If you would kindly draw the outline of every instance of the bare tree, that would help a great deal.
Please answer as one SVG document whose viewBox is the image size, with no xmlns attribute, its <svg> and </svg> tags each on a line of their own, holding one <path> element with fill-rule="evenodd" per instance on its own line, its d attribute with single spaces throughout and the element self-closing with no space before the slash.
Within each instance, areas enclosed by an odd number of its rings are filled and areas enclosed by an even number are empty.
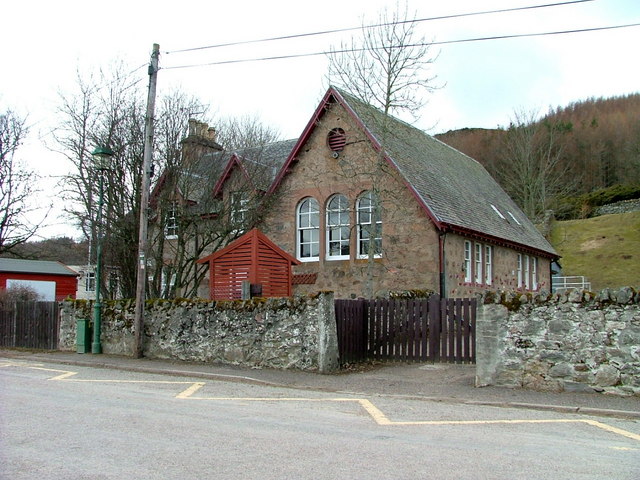
<svg viewBox="0 0 640 480">
<path fill-rule="evenodd" d="M 516 112 L 504 138 L 502 154 L 496 163 L 494 174 L 513 199 L 518 203 L 528 217 L 534 220 L 540 220 L 557 195 L 565 195 L 573 190 L 578 181 L 575 171 L 571 180 L 569 166 L 564 160 L 561 138 L 571 132 L 571 124 L 560 122 L 553 123 L 536 121 L 534 113 Z"/>
<path fill-rule="evenodd" d="M 182 150 L 177 163 L 166 165 L 153 196 L 153 216 L 150 234 L 152 249 L 150 294 L 156 297 L 171 298 L 176 296 L 191 297 L 198 295 L 198 288 L 207 273 L 207 266 L 195 263 L 198 259 L 225 246 L 257 223 L 267 200 L 261 195 L 277 172 L 261 149 L 279 138 L 278 132 L 262 123 L 257 117 L 246 116 L 239 118 L 227 117 L 217 122 L 218 129 L 208 128 L 208 124 L 194 121 L 185 139 L 181 142 Z M 231 179 L 233 193 L 226 200 L 221 193 L 214 197 L 214 190 L 225 168 L 234 154 L 243 162 L 242 174 Z M 234 147 L 225 151 L 218 141 Z"/>
<path fill-rule="evenodd" d="M 403 10 L 382 10 L 374 27 L 363 24 L 361 37 L 331 50 L 328 56 L 329 62 L 328 81 L 360 101 L 379 110 L 380 114 L 372 114 L 368 120 L 375 123 L 376 136 L 382 147 L 373 158 L 343 158 L 340 164 L 345 178 L 358 180 L 360 184 L 369 185 L 368 208 L 358 208 L 356 215 L 366 215 L 370 216 L 368 226 L 359 226 L 358 238 L 368 238 L 369 242 L 366 251 L 368 260 L 362 272 L 366 279 L 364 288 L 366 296 L 372 297 L 376 294 L 375 283 L 383 264 L 375 262 L 375 258 L 383 253 L 381 225 L 406 221 L 407 206 L 393 181 L 397 174 L 385 161 L 385 149 L 395 132 L 389 128 L 391 114 L 400 115 L 405 112 L 417 119 L 429 93 L 436 89 L 435 77 L 428 72 L 438 56 L 431 53 L 430 43 L 416 32 L 415 15 L 410 19 L 406 4 Z"/>
<path fill-rule="evenodd" d="M 77 91 L 61 95 L 58 111 L 60 119 L 59 126 L 54 132 L 58 147 L 74 167 L 74 171 L 64 177 L 62 182 L 66 213 L 80 228 L 92 247 L 96 245 L 99 233 L 103 235 L 103 260 L 105 265 L 118 268 L 121 281 L 119 287 L 126 296 L 135 291 L 136 258 L 135 249 L 131 246 L 137 244 L 136 216 L 139 211 L 139 190 L 143 148 L 143 132 L 144 110 L 142 98 L 137 89 L 138 79 L 132 75 L 126 65 L 121 63 L 113 66 L 111 70 L 85 76 L 78 74 Z M 99 169 L 94 165 L 91 153 L 98 146 L 109 146 L 115 153 L 107 170 Z M 104 182 L 102 225 L 97 224 L 100 176 Z M 90 248 L 89 263 L 95 263 L 95 248 Z M 104 279 L 99 279 L 108 296 L 112 293 Z"/>
<path fill-rule="evenodd" d="M 329 60 L 328 82 L 339 87 L 365 102 L 380 109 L 386 114 L 409 112 L 415 119 L 426 102 L 426 95 L 435 89 L 435 76 L 428 75 L 429 69 L 438 56 L 432 54 L 430 45 L 424 36 L 417 37 L 415 17 L 409 18 L 406 4 L 403 11 L 390 11 L 385 9 L 380 13 L 375 26 L 367 26 L 363 24 L 361 37 L 352 40 L 350 44 L 341 44 L 339 48 L 332 48 L 328 56 Z"/>
<path fill-rule="evenodd" d="M 28 241 L 36 232 L 41 222 L 34 223 L 29 214 L 34 213 L 36 209 L 30 202 L 37 190 L 36 183 L 37 178 L 34 172 L 29 169 L 14 156 L 29 132 L 26 126 L 26 119 L 19 116 L 10 109 L 0 114 L 0 255 Z"/>
<path fill-rule="evenodd" d="M 245 115 L 238 117 L 229 116 L 221 118 L 216 121 L 218 142 L 228 151 L 234 151 L 245 148 L 250 148 L 258 146 L 263 146 L 281 139 L 280 132 L 276 129 L 263 123 L 259 117 L 254 115 Z"/>
</svg>

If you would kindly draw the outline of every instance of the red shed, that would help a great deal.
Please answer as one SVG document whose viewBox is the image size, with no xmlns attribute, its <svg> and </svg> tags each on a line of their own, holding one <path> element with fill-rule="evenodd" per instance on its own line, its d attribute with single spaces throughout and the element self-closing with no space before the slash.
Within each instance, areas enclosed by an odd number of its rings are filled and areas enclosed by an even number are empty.
<svg viewBox="0 0 640 480">
<path fill-rule="evenodd" d="M 56 261 L 25 260 L 6 258 L 0 258 L 0 289 L 7 289 L 14 285 L 24 285 L 30 287 L 40 294 L 43 301 L 61 301 L 68 297 L 75 298 L 77 287 L 77 281 L 78 273 L 61 263 Z"/>
<path fill-rule="evenodd" d="M 249 282 L 252 286 L 257 285 L 261 286 L 261 297 L 281 297 L 292 296 L 292 275 L 291 266 L 300 264 L 298 260 L 288 254 L 276 245 L 257 229 L 252 229 L 223 249 L 196 261 L 200 263 L 209 263 L 210 287 L 210 298 L 214 300 L 230 300 L 242 298 L 242 287 L 244 282 Z"/>
</svg>

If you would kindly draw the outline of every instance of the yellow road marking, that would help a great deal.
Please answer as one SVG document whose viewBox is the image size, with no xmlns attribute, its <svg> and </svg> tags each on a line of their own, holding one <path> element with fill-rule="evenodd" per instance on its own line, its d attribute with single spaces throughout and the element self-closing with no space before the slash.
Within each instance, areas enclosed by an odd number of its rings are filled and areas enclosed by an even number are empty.
<svg viewBox="0 0 640 480">
<path fill-rule="evenodd" d="M 514 419 L 492 420 L 465 420 L 411 421 L 392 421 L 368 399 L 358 398 L 315 398 L 293 397 L 193 397 L 195 393 L 205 386 L 207 382 L 171 381 L 98 379 L 70 379 L 78 373 L 73 371 L 45 368 L 38 364 L 2 363 L 0 367 L 15 366 L 44 371 L 60 373 L 61 374 L 47 380 L 73 382 L 115 383 L 165 384 L 191 385 L 174 398 L 193 400 L 247 402 L 304 402 L 311 403 L 332 402 L 355 403 L 360 405 L 379 426 L 397 426 L 430 425 L 434 426 L 449 425 L 480 425 L 503 424 L 560 424 L 564 423 L 585 424 L 640 442 L 640 435 L 591 419 L 556 419 L 520 420 Z M 611 447 L 625 451 L 626 447 Z"/>
<path fill-rule="evenodd" d="M 189 395 L 196 391 L 205 384 L 202 382 L 176 381 L 168 381 L 160 380 L 156 381 L 152 380 L 128 380 L 106 379 L 71 379 L 70 377 L 77 375 L 78 372 L 57 369 L 45 368 L 38 365 L 42 364 L 28 364 L 10 363 L 5 366 L 16 366 L 37 370 L 60 373 L 61 374 L 47 379 L 50 381 L 62 381 L 80 383 L 120 383 L 143 384 L 162 384 L 191 385 L 188 389 L 176 396 L 176 398 L 180 398 L 185 392 L 189 392 Z"/>
<path fill-rule="evenodd" d="M 176 396 L 176 398 L 184 399 L 185 398 L 189 398 L 194 393 L 205 385 L 205 383 L 203 382 L 198 382 L 194 383 L 188 388 Z"/>
<path fill-rule="evenodd" d="M 188 389 L 178 397 L 182 399 L 218 401 L 251 402 L 312 402 L 316 403 L 323 402 L 345 402 L 358 403 L 379 426 L 405 426 L 422 425 L 426 426 L 463 425 L 535 424 L 586 424 L 633 440 L 640 441 L 640 435 L 593 420 L 585 419 L 524 419 L 480 420 L 454 420 L 410 421 L 392 421 L 378 408 L 367 399 L 355 398 L 311 398 L 289 397 L 192 397 L 193 393 L 202 387 L 198 386 L 197 388 Z"/>
<path fill-rule="evenodd" d="M 627 437 L 636 441 L 640 441 L 640 435 L 632 433 L 622 429 L 608 425 L 598 421 L 592 420 L 582 420 L 588 424 L 602 429 L 609 432 Z"/>
</svg>

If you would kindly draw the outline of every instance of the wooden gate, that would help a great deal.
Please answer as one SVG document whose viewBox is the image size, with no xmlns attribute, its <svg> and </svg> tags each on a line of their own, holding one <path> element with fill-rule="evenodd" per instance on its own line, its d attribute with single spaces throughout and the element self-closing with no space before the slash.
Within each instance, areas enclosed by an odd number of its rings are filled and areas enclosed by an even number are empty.
<svg viewBox="0 0 640 480">
<path fill-rule="evenodd" d="M 341 365 L 367 360 L 389 360 L 422 362 L 475 363 L 475 333 L 476 299 L 442 299 L 436 294 L 427 299 L 380 299 L 336 300 L 335 305 L 339 350 Z"/>
<path fill-rule="evenodd" d="M 0 306 L 0 347 L 45 349 L 54 350 L 58 348 L 59 329 L 58 314 L 58 302 L 12 302 Z"/>
</svg>

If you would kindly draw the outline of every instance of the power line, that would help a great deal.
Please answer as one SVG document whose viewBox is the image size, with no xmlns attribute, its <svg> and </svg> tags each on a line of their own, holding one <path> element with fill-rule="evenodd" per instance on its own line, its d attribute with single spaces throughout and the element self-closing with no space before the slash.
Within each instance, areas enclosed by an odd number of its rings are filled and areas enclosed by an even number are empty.
<svg viewBox="0 0 640 480">
<path fill-rule="evenodd" d="M 250 40 L 233 42 L 168 51 L 164 52 L 166 54 L 171 54 L 234 46 L 266 42 L 299 38 L 324 35 L 349 31 L 382 27 L 396 24 L 417 23 L 429 21 L 441 20 L 465 17 L 526 10 L 568 5 L 573 4 L 589 2 L 594 0 L 574 0 L 562 2 L 521 7 L 456 14 L 418 19 L 384 23 L 363 26 L 304 33 Z"/>
<path fill-rule="evenodd" d="M 467 43 L 481 41 L 509 39 L 542 36 L 546 36 L 568 34 L 590 32 L 608 30 L 640 26 L 640 23 L 629 24 L 560 31 L 505 35 L 441 41 L 384 47 L 378 48 L 394 48 L 423 47 L 461 43 Z M 348 49 L 317 52 L 255 58 L 230 60 L 168 67 L 163 67 L 164 70 L 180 69 L 219 65 L 233 64 L 253 62 L 277 60 L 297 58 L 317 56 L 329 54 L 334 54 L 356 52 L 367 50 L 364 47 L 357 49 Z"/>
</svg>

